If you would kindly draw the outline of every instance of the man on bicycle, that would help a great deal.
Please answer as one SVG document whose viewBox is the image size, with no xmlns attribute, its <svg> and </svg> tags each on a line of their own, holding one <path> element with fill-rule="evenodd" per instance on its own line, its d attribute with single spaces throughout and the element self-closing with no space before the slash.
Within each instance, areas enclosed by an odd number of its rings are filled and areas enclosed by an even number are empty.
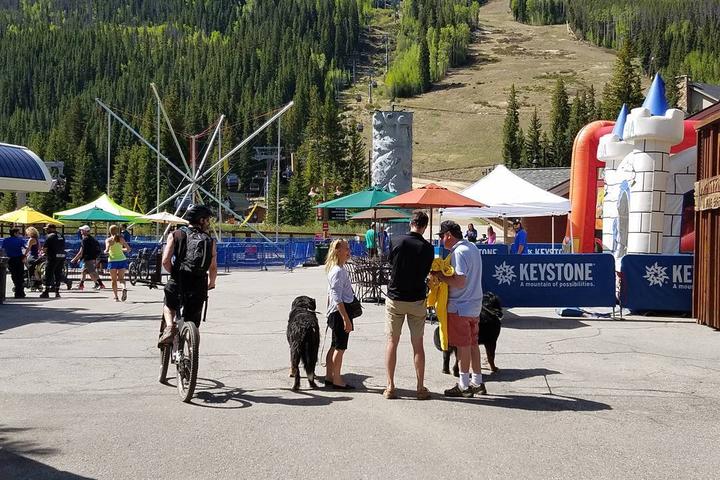
<svg viewBox="0 0 720 480">
<path fill-rule="evenodd" d="M 217 273 L 217 252 L 215 243 L 208 233 L 212 211 L 204 205 L 191 205 L 184 216 L 189 222 L 189 226 L 177 230 L 169 234 L 162 258 L 162 265 L 171 275 L 164 288 L 165 296 L 163 315 L 166 326 L 159 340 L 159 344 L 171 343 L 177 332 L 177 327 L 174 321 L 176 313 L 181 309 L 184 321 L 192 321 L 199 327 L 203 307 L 206 300 L 208 290 L 215 288 Z"/>
</svg>

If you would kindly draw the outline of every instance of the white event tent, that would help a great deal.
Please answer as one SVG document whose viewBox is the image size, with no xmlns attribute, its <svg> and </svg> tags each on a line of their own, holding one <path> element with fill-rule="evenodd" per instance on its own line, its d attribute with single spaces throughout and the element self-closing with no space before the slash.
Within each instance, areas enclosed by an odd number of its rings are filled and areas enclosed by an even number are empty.
<svg viewBox="0 0 720 480">
<path fill-rule="evenodd" d="M 560 216 L 567 215 L 571 210 L 570 200 L 546 191 L 519 177 L 502 165 L 497 165 L 493 171 L 459 193 L 465 196 L 482 203 L 487 207 L 479 208 L 447 208 L 442 211 L 443 216 L 453 217 L 502 218 L 553 216 Z M 554 237 L 554 221 L 553 223 L 553 239 Z"/>
<path fill-rule="evenodd" d="M 514 174 L 503 165 L 497 165 L 493 171 L 464 190 L 459 192 L 464 196 L 483 203 L 487 207 L 479 208 L 448 208 L 443 210 L 443 215 L 454 216 L 488 218 L 529 217 L 546 216 L 559 216 L 566 215 L 570 210 L 570 200 L 546 191 L 526 181 Z"/>
</svg>

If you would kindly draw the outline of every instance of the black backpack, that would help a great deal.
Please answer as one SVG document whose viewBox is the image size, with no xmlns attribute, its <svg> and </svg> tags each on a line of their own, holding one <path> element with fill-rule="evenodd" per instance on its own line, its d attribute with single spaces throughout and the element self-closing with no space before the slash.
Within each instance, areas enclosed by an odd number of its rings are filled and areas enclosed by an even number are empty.
<svg viewBox="0 0 720 480">
<path fill-rule="evenodd" d="M 183 228 L 179 230 L 182 244 L 178 251 L 180 254 L 176 260 L 176 264 L 179 264 L 179 271 L 187 273 L 196 276 L 202 276 L 206 275 L 209 269 L 212 259 L 214 241 L 208 234 L 195 228 Z"/>
</svg>

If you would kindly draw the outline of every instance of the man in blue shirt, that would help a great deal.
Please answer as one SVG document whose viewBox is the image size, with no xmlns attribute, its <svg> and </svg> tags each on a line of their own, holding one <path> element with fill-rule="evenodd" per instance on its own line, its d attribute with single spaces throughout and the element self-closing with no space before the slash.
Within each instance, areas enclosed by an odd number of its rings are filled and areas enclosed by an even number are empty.
<svg viewBox="0 0 720 480">
<path fill-rule="evenodd" d="M 469 398 L 476 394 L 485 395 L 487 391 L 482 379 L 478 341 L 479 327 L 479 318 L 482 308 L 483 293 L 482 288 L 482 259 L 479 249 L 473 244 L 463 239 L 462 230 L 456 222 L 449 220 L 441 223 L 438 235 L 445 248 L 449 249 L 454 273 L 450 276 L 434 272 L 430 274 L 448 285 L 447 323 L 449 345 L 456 347 L 460 372 L 458 384 L 444 392 L 445 396 Z"/>
<path fill-rule="evenodd" d="M 8 266 L 14 286 L 14 298 L 25 298 L 24 287 L 24 257 L 23 250 L 25 243 L 23 239 L 20 235 L 20 230 L 16 228 L 10 229 L 10 237 L 4 239 L 2 245 L 3 250 L 9 259 Z"/>
<path fill-rule="evenodd" d="M 520 220 L 516 219 L 513 223 L 513 228 L 515 231 L 515 237 L 511 247 L 510 254 L 527 254 L 527 233 L 524 229 Z"/>
</svg>

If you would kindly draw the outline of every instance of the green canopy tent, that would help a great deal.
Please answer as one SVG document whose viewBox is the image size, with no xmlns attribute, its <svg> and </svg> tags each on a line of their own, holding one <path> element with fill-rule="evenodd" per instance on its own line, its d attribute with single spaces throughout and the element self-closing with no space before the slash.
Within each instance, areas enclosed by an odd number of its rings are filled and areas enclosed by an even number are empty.
<svg viewBox="0 0 720 480">
<path fill-rule="evenodd" d="M 119 215 L 109 212 L 97 207 L 95 207 L 78 212 L 68 215 L 63 215 L 58 218 L 64 221 L 82 221 L 93 222 L 91 221 L 100 222 L 127 222 L 131 220 L 130 217 Z"/>
<path fill-rule="evenodd" d="M 374 187 L 372 187 L 367 189 L 316 205 L 315 208 L 324 208 L 367 209 L 373 208 L 381 202 L 391 199 L 399 194 Z"/>
<path fill-rule="evenodd" d="M 374 214 L 372 218 L 375 229 L 374 237 L 377 246 L 377 210 L 387 208 L 377 205 L 381 202 L 392 199 L 399 194 L 395 192 L 389 192 L 383 189 L 375 187 L 368 188 L 368 189 L 353 193 L 340 198 L 325 202 L 315 206 L 315 208 L 333 208 L 356 209 L 364 209 L 362 210 L 372 209 Z"/>
<path fill-rule="evenodd" d="M 137 223 L 147 223 L 150 221 L 141 219 L 136 220 L 136 218 L 142 216 L 142 213 L 135 212 L 118 204 L 107 195 L 103 194 L 95 200 L 84 205 L 75 208 L 53 213 L 54 216 L 62 219 L 95 209 L 101 210 L 117 217 L 111 220 L 96 220 L 99 221 L 123 221 L 127 222 L 131 221 Z M 91 221 L 87 218 L 76 217 L 71 219 Z M 124 217 L 121 219 L 116 218 Z M 95 215 L 101 215 L 96 213 Z"/>
</svg>

